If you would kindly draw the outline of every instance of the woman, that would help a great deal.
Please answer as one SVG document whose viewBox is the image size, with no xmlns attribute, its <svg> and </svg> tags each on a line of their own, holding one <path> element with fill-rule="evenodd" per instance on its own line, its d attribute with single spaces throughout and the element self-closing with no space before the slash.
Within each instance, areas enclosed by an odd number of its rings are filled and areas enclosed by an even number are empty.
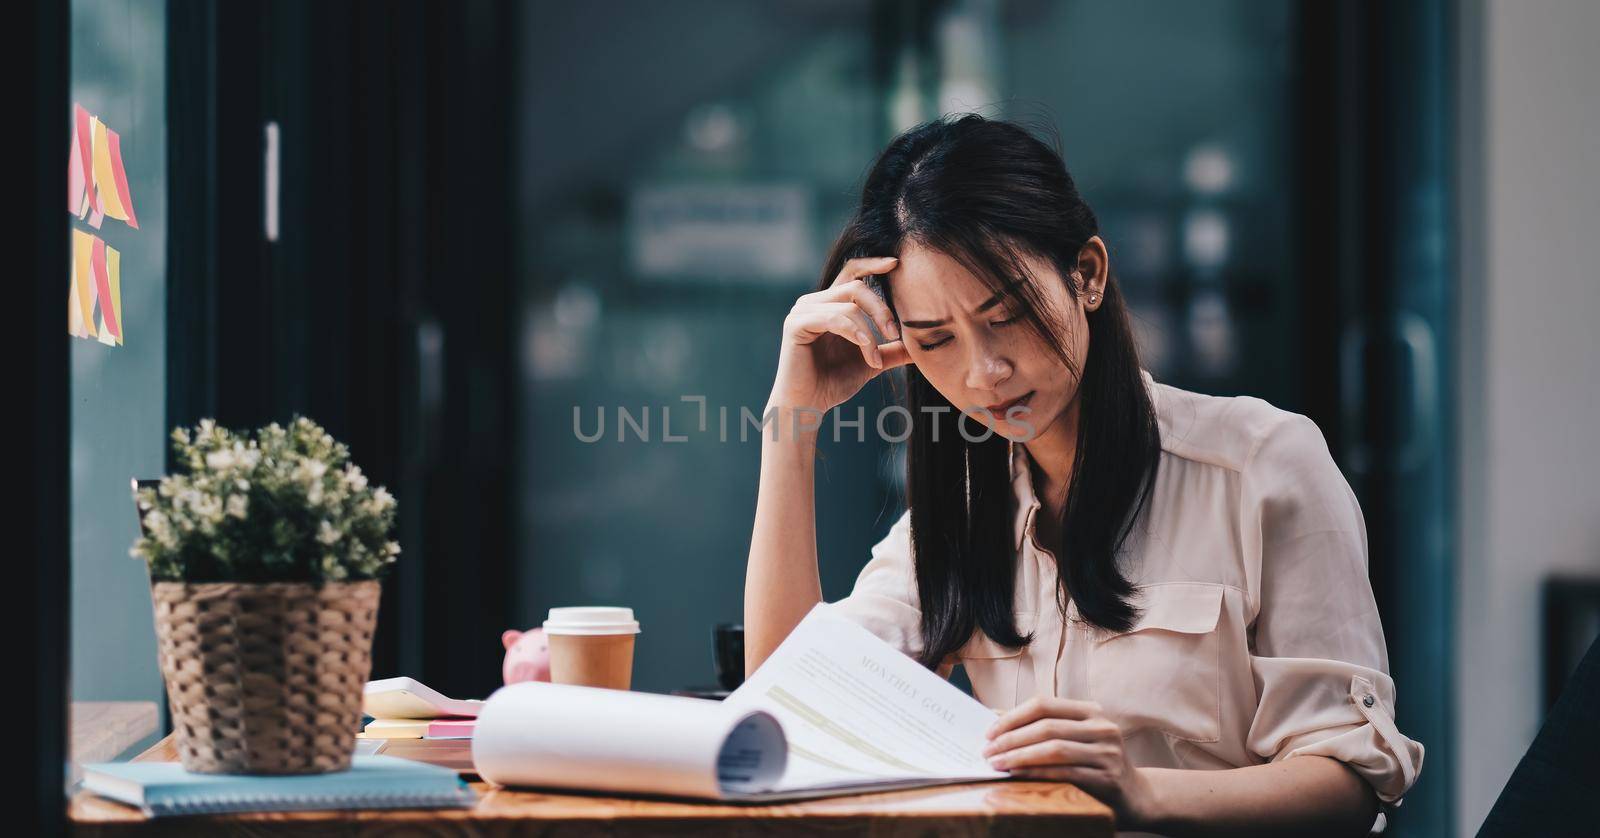
<svg viewBox="0 0 1600 838">
<path fill-rule="evenodd" d="M 1072 781 L 1112 807 L 1122 828 L 1177 834 L 1279 834 L 1292 829 L 1360 835 L 1414 783 L 1424 749 L 1396 730 L 1382 630 L 1366 573 L 1365 530 L 1359 508 L 1312 421 L 1251 398 L 1213 398 L 1157 384 L 1140 367 L 1126 309 L 1095 220 L 1056 153 L 1015 125 L 970 115 L 917 127 L 893 141 L 867 175 L 860 206 L 832 250 L 820 290 L 801 297 L 787 317 L 770 403 L 780 433 L 766 434 L 744 606 L 748 672 L 755 670 L 820 598 L 813 505 L 816 411 L 831 410 L 884 370 L 907 366 L 909 510 L 875 549 L 849 597 L 830 606 L 945 676 L 961 663 L 979 700 L 1000 712 L 984 755 L 1015 776 Z"/>
</svg>

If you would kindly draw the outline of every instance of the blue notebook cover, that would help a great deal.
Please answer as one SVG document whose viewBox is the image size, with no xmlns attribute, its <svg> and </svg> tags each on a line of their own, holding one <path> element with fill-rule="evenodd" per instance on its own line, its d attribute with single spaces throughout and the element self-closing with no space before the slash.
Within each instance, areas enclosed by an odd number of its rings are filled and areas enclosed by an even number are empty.
<svg viewBox="0 0 1600 838">
<path fill-rule="evenodd" d="M 139 807 L 150 816 L 256 811 L 288 811 L 340 809 L 466 807 L 476 802 L 476 794 L 450 769 L 385 755 L 355 756 L 348 771 L 314 775 L 266 776 L 192 774 L 175 762 L 129 762 L 84 765 L 83 787 L 93 793 Z"/>
</svg>

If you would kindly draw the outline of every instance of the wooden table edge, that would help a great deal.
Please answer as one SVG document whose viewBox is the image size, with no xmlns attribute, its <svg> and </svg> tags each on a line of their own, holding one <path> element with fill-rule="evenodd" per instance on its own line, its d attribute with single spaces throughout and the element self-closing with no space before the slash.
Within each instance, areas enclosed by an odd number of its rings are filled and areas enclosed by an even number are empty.
<svg viewBox="0 0 1600 838">
<path fill-rule="evenodd" d="M 853 830 L 877 835 L 897 825 L 917 835 L 929 828 L 969 834 L 1000 830 L 1009 835 L 1110 836 L 1115 832 L 1112 814 L 1107 807 L 1072 784 L 1019 781 L 968 783 L 776 804 L 734 804 L 634 797 L 562 790 L 498 789 L 480 781 L 469 783 L 481 796 L 473 807 L 462 809 L 383 809 L 236 813 L 228 815 L 149 819 L 133 808 L 78 789 L 68 803 L 69 824 L 74 835 L 99 836 L 145 834 L 291 833 L 302 828 L 333 835 L 379 833 L 400 827 L 435 827 L 450 834 L 500 833 L 515 825 L 519 834 L 560 835 L 610 834 L 614 835 L 703 834 L 709 831 L 755 831 L 765 835 L 802 833 L 818 828 L 833 832 Z M 134 761 L 172 761 L 177 758 L 172 734 L 137 756 Z"/>
</svg>

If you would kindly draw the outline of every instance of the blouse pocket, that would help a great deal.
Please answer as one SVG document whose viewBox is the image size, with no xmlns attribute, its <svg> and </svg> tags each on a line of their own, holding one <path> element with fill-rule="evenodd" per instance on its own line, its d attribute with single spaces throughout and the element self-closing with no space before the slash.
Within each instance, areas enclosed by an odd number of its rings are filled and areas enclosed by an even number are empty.
<svg viewBox="0 0 1600 838">
<path fill-rule="evenodd" d="M 1127 632 L 1100 635 L 1090 646 L 1087 668 L 1088 693 L 1125 732 L 1154 728 L 1182 740 L 1211 743 L 1220 740 L 1221 644 L 1217 629 L 1225 586 L 1208 583 L 1164 583 L 1140 588 L 1142 614 Z"/>
<path fill-rule="evenodd" d="M 1025 647 L 1007 647 L 991 639 L 980 629 L 955 653 L 972 684 L 974 696 L 988 708 L 1004 711 L 1017 705 L 1024 669 L 1023 665 Z M 1014 617 L 1017 630 L 1024 635 L 1033 632 L 1037 616 L 1031 612 L 1016 612 Z"/>
</svg>

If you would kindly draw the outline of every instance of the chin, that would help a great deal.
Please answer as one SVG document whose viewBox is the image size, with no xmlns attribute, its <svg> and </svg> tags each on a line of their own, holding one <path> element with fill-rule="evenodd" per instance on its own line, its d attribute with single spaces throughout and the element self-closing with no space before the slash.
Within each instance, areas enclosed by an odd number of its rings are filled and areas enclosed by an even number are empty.
<svg viewBox="0 0 1600 838">
<path fill-rule="evenodd" d="M 1038 438 L 1054 423 L 1061 413 L 1061 407 L 1049 411 L 1036 409 L 1021 417 L 1029 426 L 1014 425 L 1003 420 L 997 421 L 995 429 L 997 434 L 1013 442 L 1026 443 Z"/>
<path fill-rule="evenodd" d="M 1025 444 L 1037 438 L 1041 429 L 1036 423 L 1030 432 L 1027 428 L 1015 426 L 1002 421 L 995 430 L 997 435 L 1011 442 Z"/>
</svg>

